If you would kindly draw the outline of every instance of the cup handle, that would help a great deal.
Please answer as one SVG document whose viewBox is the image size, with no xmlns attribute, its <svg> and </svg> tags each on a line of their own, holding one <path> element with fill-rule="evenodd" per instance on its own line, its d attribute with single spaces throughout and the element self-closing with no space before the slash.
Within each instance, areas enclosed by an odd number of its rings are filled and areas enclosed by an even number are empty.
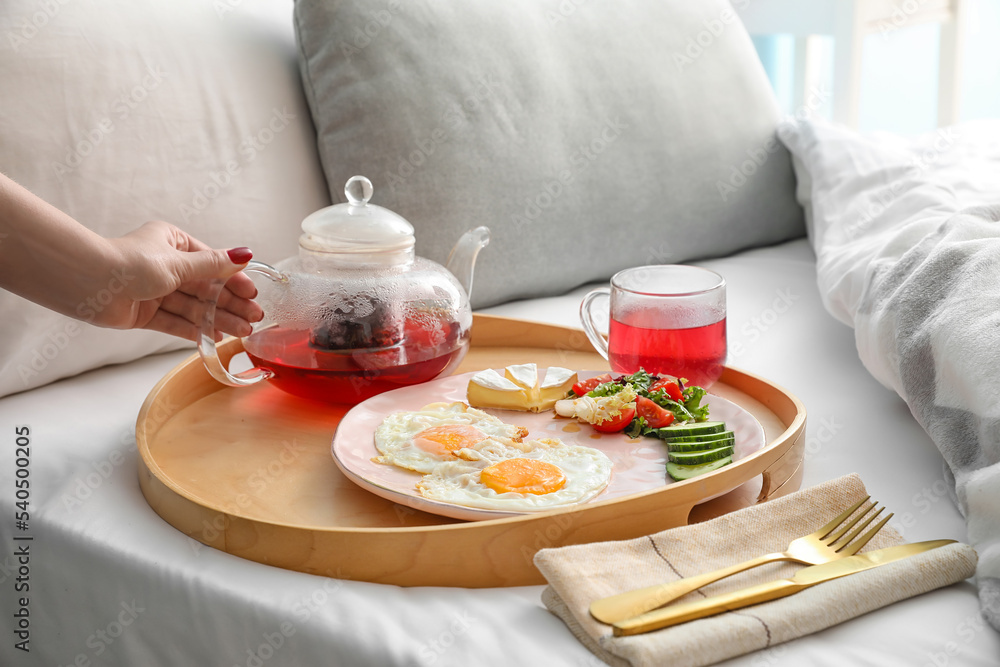
<svg viewBox="0 0 1000 667">
<path fill-rule="evenodd" d="M 214 337 L 215 327 L 215 316 L 218 298 L 225 284 L 224 280 L 217 279 L 212 281 L 210 294 L 200 300 L 204 306 L 198 343 L 198 351 L 206 368 L 212 377 L 224 385 L 235 387 L 242 387 L 252 385 L 274 376 L 271 370 L 258 367 L 232 375 L 222 363 L 219 357 Z M 243 271 L 247 273 L 259 273 L 277 282 L 288 283 L 288 276 L 269 265 L 256 261 L 250 261 Z"/>
<path fill-rule="evenodd" d="M 594 301 L 601 297 L 610 298 L 610 288 L 599 288 L 588 293 L 584 298 L 580 307 L 580 318 L 585 332 L 592 345 L 601 356 L 607 360 L 609 355 L 607 342 L 603 335 L 599 332 L 594 322 L 591 311 L 591 307 Z"/>
</svg>

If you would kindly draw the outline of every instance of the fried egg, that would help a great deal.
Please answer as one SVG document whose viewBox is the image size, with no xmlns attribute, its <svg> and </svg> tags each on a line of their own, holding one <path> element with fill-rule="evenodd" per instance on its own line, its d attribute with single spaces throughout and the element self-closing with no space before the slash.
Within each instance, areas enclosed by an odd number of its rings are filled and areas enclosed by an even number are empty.
<svg viewBox="0 0 1000 667">
<path fill-rule="evenodd" d="M 394 465 L 423 473 L 430 473 L 438 464 L 464 456 L 466 450 L 488 445 L 519 452 L 518 446 L 528 429 L 503 422 L 498 418 L 460 402 L 430 404 L 417 411 L 398 412 L 388 416 L 375 430 L 375 445 L 381 456 L 372 459 L 379 463 Z"/>
<path fill-rule="evenodd" d="M 440 463 L 417 484 L 418 493 L 427 498 L 475 508 L 517 511 L 540 511 L 584 501 L 595 496 L 609 484 L 613 463 L 602 451 L 588 447 L 568 445 L 553 438 L 519 443 L 511 448 L 496 442 L 482 443 L 479 447 L 465 451 L 465 458 Z"/>
</svg>

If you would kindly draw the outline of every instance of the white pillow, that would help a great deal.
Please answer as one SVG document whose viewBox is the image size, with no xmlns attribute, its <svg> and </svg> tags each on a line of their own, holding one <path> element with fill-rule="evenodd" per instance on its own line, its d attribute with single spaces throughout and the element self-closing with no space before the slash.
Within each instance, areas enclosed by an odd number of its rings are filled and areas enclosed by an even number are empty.
<svg viewBox="0 0 1000 667">
<path fill-rule="evenodd" d="M 170 221 L 214 247 L 250 246 L 261 261 L 275 262 L 296 252 L 299 222 L 309 213 L 330 203 L 316 152 L 314 129 L 302 94 L 291 22 L 292 3 L 266 0 L 226 3 L 197 0 L 113 0 L 39 3 L 32 0 L 9 0 L 0 5 L 0 171 L 102 235 L 118 237 L 152 218 Z M 184 346 L 184 341 L 153 332 L 105 330 L 59 315 L 0 290 L 0 397 L 98 367 Z"/>
</svg>

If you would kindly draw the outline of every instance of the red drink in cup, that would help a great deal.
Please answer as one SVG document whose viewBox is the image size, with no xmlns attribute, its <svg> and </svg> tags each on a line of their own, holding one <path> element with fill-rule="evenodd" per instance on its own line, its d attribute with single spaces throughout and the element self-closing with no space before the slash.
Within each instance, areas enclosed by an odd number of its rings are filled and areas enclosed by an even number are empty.
<svg viewBox="0 0 1000 667">
<path fill-rule="evenodd" d="M 692 384 L 708 387 L 720 377 L 726 358 L 726 324 L 725 281 L 713 271 L 689 266 L 667 265 L 642 267 L 622 271 L 612 278 L 611 289 L 596 290 L 587 295 L 581 307 L 581 317 L 585 331 L 597 350 L 608 359 L 612 370 L 630 375 L 641 368 L 652 374 L 682 377 Z M 610 323 L 607 343 L 597 331 L 590 310 L 596 298 L 610 296 Z"/>
<path fill-rule="evenodd" d="M 640 367 L 652 374 L 667 374 L 687 378 L 690 384 L 706 387 L 715 382 L 721 374 L 726 358 L 726 319 L 703 326 L 675 329 L 636 325 L 611 319 L 609 336 L 619 340 L 617 347 L 609 351 L 609 362 L 612 370 L 621 373 L 633 373 Z M 653 312 L 637 314 L 636 320 L 645 320 Z"/>
</svg>

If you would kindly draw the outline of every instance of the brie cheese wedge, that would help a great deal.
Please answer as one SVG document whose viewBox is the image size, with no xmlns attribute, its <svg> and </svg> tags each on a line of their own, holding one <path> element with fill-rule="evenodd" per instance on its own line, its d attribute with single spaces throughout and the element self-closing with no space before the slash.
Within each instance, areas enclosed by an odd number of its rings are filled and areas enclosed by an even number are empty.
<svg viewBox="0 0 1000 667">
<path fill-rule="evenodd" d="M 467 395 L 469 405 L 478 408 L 492 408 L 539 412 L 551 409 L 559 399 L 563 399 L 577 380 L 577 374 L 569 369 L 554 367 L 546 368 L 542 376 L 534 363 L 507 366 L 502 376 L 497 370 L 489 369 L 476 374 L 470 379 Z"/>
<path fill-rule="evenodd" d="M 569 392 L 571 388 L 578 380 L 577 373 L 565 368 L 557 367 L 548 367 L 544 378 L 540 384 L 537 404 L 540 411 L 552 409 L 556 402 L 564 398 Z"/>
</svg>

